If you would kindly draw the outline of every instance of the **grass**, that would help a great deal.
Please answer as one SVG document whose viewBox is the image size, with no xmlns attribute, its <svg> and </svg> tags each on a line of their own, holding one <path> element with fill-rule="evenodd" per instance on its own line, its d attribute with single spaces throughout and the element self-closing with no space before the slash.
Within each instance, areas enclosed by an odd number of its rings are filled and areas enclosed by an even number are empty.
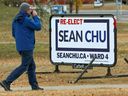
<svg viewBox="0 0 128 96">
<path fill-rule="evenodd" d="M 0 40 L 1 42 L 4 41 L 5 37 L 7 41 L 12 41 L 14 40 L 10 37 L 11 35 L 11 22 L 13 18 L 16 14 L 18 10 L 17 8 L 7 7 L 2 4 L 0 4 L 0 8 L 2 11 L 0 13 L 0 22 L 1 20 L 0 24 L 1 28 L 0 29 Z"/>
<path fill-rule="evenodd" d="M 17 58 L 18 54 L 17 53 L 15 44 L 0 44 L 0 58 L 7 58 L 5 59 L 9 58 L 13 56 L 14 59 L 14 57 Z M 48 58 L 49 52 L 49 45 L 47 44 L 36 44 L 35 47 L 36 47 L 35 50 L 35 54 L 36 56 L 40 56 L 40 55 L 47 58 Z M 43 55 L 41 55 L 41 54 L 42 54 Z"/>
<path fill-rule="evenodd" d="M 12 35 L 11 31 L 12 33 L 12 29 L 11 27 L 12 21 L 16 14 L 18 13 L 19 9 L 19 8 L 12 7 L 8 7 L 4 5 L 1 3 L 0 5 L 0 9 L 2 9 L 2 11 L 0 13 L 0 27 L 1 25 L 0 30 L 0 42 L 14 42 L 14 38 L 13 40 Z M 42 18 L 41 16 L 41 18 L 43 22 L 42 25 L 43 23 L 42 29 L 41 31 L 36 33 L 37 41 L 38 42 L 43 42 L 41 41 L 46 42 L 48 42 L 48 38 L 49 34 L 48 29 L 49 29 L 48 27 L 49 19 L 49 15 L 48 15 L 44 13 L 43 16 Z"/>
<path fill-rule="evenodd" d="M 117 23 L 117 27 L 118 33 L 128 33 L 128 26 L 127 28 L 128 24 L 128 23 Z"/>
</svg>

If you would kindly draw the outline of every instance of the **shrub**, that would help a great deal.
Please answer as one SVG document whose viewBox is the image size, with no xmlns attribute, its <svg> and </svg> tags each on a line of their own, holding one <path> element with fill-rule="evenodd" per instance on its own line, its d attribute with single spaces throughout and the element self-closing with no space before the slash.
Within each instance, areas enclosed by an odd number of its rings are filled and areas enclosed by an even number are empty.
<svg viewBox="0 0 128 96">
<path fill-rule="evenodd" d="M 13 7 L 19 7 L 20 5 L 23 1 L 21 0 L 3 0 L 3 2 L 6 6 Z"/>
</svg>

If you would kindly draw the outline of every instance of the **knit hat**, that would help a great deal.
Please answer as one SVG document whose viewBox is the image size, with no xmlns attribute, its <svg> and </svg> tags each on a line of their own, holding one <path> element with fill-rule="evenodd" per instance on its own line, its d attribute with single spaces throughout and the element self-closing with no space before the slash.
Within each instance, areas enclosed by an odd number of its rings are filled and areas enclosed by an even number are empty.
<svg viewBox="0 0 128 96">
<path fill-rule="evenodd" d="M 30 9 L 31 5 L 27 3 L 23 2 L 20 6 L 20 10 L 26 11 Z"/>
</svg>

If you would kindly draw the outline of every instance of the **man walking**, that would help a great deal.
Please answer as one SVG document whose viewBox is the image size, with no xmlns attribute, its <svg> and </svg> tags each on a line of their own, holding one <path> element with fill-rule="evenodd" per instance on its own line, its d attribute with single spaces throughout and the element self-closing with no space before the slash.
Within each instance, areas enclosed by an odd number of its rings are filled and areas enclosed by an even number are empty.
<svg viewBox="0 0 128 96">
<path fill-rule="evenodd" d="M 31 86 L 32 90 L 43 90 L 43 88 L 40 88 L 38 85 L 37 78 L 36 80 L 36 75 L 35 71 L 36 67 L 33 56 L 34 47 L 35 43 L 35 31 L 37 31 L 41 30 L 41 23 L 39 17 L 37 16 L 37 12 L 30 6 L 31 5 L 27 3 L 23 3 L 20 5 L 20 9 L 19 12 L 15 17 L 12 23 L 12 34 L 15 39 L 16 43 L 16 48 L 21 57 L 21 65 L 19 66 L 14 70 L 13 70 L 7 78 L 1 82 L 0 81 L 0 85 L 6 90 L 4 91 L 11 91 L 10 87 L 11 83 L 19 77 L 26 71 L 27 71 L 28 75 L 29 83 Z"/>
</svg>

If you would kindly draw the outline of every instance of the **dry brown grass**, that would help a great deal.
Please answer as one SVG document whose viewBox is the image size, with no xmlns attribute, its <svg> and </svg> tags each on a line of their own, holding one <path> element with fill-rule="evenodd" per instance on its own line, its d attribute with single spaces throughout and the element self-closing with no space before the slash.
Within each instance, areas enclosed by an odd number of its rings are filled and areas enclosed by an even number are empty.
<svg viewBox="0 0 128 96">
<path fill-rule="evenodd" d="M 117 36 L 118 44 L 118 57 L 116 66 L 112 68 L 112 72 L 113 74 L 128 73 L 127 70 L 128 65 L 127 65 L 123 59 L 127 54 L 128 50 L 128 45 L 126 41 L 128 40 L 128 33 L 124 33 L 120 32 Z M 70 81 L 75 80 L 79 73 L 70 74 L 64 73 L 56 74 L 58 73 L 54 73 L 50 74 L 37 74 L 37 77 L 40 84 L 43 85 L 47 86 L 52 85 L 71 85 L 67 82 Z M 0 67 L 0 75 L 2 81 L 14 68 L 18 66 L 20 62 L 20 58 L 19 56 L 15 57 L 16 56 L 9 58 L 2 58 L 1 56 Z M 35 57 L 35 59 L 37 66 L 37 72 L 52 72 L 54 71 L 54 67 L 51 63 L 48 57 L 44 57 L 44 55 L 38 55 L 38 53 Z M 101 79 L 85 80 L 81 80 L 77 83 L 80 84 L 100 84 L 115 83 L 113 84 L 120 83 L 120 84 L 124 83 L 128 84 L 128 78 L 116 78 L 111 79 Z M 107 68 L 98 67 L 88 71 L 90 72 L 89 73 L 85 75 L 90 76 L 101 75 L 105 75 L 106 73 Z M 22 76 L 13 83 L 13 86 L 24 86 L 28 85 L 27 76 L 25 73 L 23 76 Z M 80 70 L 73 70 L 71 66 L 60 66 L 60 70 L 63 71 L 82 71 Z M 45 53 L 40 53 L 43 54 Z"/>
<path fill-rule="evenodd" d="M 50 91 L 47 90 L 43 91 L 37 91 L 39 92 L 33 91 L 24 91 L 6 92 L 2 91 L 0 92 L 0 96 L 127 96 L 128 92 L 128 89 L 117 89 L 119 88 L 114 89 L 110 89 L 104 88 L 106 89 L 86 89 L 76 90 Z M 127 77 L 123 78 L 116 78 L 100 79 L 82 80 L 81 80 L 76 84 L 71 84 L 67 82 L 69 81 L 76 80 L 77 76 L 78 78 L 79 73 L 69 74 L 65 73 L 61 74 L 63 73 L 56 74 L 58 73 L 52 73 L 50 74 L 37 74 L 37 78 L 41 86 L 65 85 L 73 85 L 92 84 L 128 84 L 128 79 Z M 121 33 L 118 33 L 117 38 L 119 42 L 118 43 L 118 57 L 116 66 L 112 68 L 112 74 L 123 74 L 123 73 L 127 74 L 128 72 L 127 67 L 128 69 L 128 65 L 124 62 L 123 58 L 127 55 L 128 49 L 128 45 L 126 41 L 128 40 L 127 35 L 128 37 L 128 33 L 124 32 L 126 33 L 119 32 Z M 2 81 L 15 67 L 19 65 L 20 61 L 20 57 L 18 56 L 16 57 L 6 58 L 2 58 L 0 62 L 0 75 Z M 49 60 L 49 58 L 45 57 L 42 55 L 38 56 L 37 54 L 35 57 L 35 59 L 37 66 L 37 72 L 52 72 L 54 71 L 54 67 Z M 17 87 L 22 86 L 20 87 L 29 86 L 27 78 L 27 74 L 24 74 L 12 84 L 13 87 Z M 99 67 L 97 68 L 92 69 L 94 70 L 89 70 L 89 73 L 86 74 L 86 76 L 90 76 L 105 75 L 107 69 L 105 68 Z M 63 71 L 74 71 L 71 66 L 60 66 L 60 70 Z M 76 70 L 79 71 L 81 70 Z M 120 42 L 121 41 L 123 42 Z"/>
</svg>

